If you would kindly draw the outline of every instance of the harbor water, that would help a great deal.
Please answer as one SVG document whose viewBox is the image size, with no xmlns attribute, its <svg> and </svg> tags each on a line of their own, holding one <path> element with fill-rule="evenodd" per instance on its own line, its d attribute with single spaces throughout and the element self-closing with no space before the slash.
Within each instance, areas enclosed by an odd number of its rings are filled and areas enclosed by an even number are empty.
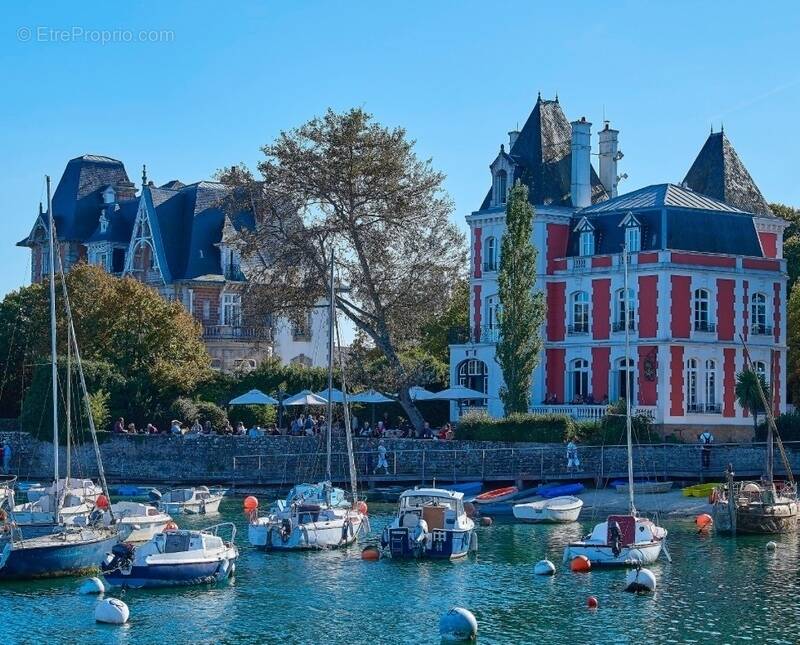
<svg viewBox="0 0 800 645">
<path fill-rule="evenodd" d="M 625 570 L 596 570 L 583 574 L 572 573 L 560 562 L 564 544 L 589 532 L 592 517 L 580 524 L 556 526 L 524 525 L 501 519 L 478 529 L 479 554 L 457 562 L 360 560 L 360 547 L 319 553 L 263 553 L 250 548 L 240 499 L 225 499 L 220 516 L 204 518 L 178 518 L 181 526 L 197 527 L 231 519 L 239 526 L 237 540 L 241 553 L 235 578 L 218 586 L 159 590 L 112 591 L 110 595 L 124 599 L 131 611 L 130 623 L 121 627 L 95 624 L 93 614 L 96 597 L 77 595 L 80 578 L 0 583 L 0 640 L 4 643 L 371 643 L 438 643 L 438 618 L 453 605 L 471 609 L 479 623 L 478 643 L 764 643 L 797 643 L 800 624 L 797 535 L 778 537 L 776 551 L 766 550 L 767 537 L 730 537 L 698 535 L 691 518 L 662 522 L 671 531 L 668 542 L 673 564 L 661 559 L 653 568 L 659 585 L 655 595 L 641 596 L 623 593 Z M 393 505 L 371 505 L 372 542 L 392 516 Z M 553 578 L 535 577 L 533 565 L 545 556 L 555 562 L 558 570 Z M 587 610 L 586 601 L 591 594 L 599 599 L 599 609 Z"/>
</svg>

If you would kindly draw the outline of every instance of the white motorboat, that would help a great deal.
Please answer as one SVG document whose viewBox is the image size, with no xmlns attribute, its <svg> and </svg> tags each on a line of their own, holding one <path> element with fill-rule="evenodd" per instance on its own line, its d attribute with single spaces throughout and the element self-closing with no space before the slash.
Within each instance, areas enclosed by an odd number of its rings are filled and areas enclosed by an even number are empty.
<svg viewBox="0 0 800 645">
<path fill-rule="evenodd" d="M 35 502 L 45 496 L 55 497 L 57 494 L 65 498 L 69 497 L 78 498 L 82 501 L 93 505 L 98 496 L 102 494 L 102 489 L 98 486 L 90 479 L 83 479 L 71 478 L 61 478 L 54 484 L 47 486 L 36 484 L 29 487 L 26 492 L 28 502 Z"/>
<path fill-rule="evenodd" d="M 239 554 L 234 542 L 236 531 L 235 525 L 229 522 L 212 526 L 202 530 L 168 530 L 157 534 L 145 543 L 137 547 L 124 543 L 115 545 L 105 558 L 101 566 L 105 580 L 111 585 L 126 588 L 144 588 L 206 584 L 212 584 L 229 577 L 235 573 L 235 562 Z M 220 533 L 223 529 L 229 531 L 229 538 L 224 540 Z"/>
<path fill-rule="evenodd" d="M 635 507 L 634 492 L 631 401 L 630 392 L 626 391 L 626 401 L 627 491 L 629 498 L 629 511 L 627 515 L 610 515 L 607 520 L 596 525 L 591 533 L 582 540 L 570 543 L 566 547 L 564 553 L 564 562 L 568 562 L 578 556 L 586 556 L 592 565 L 619 566 L 639 566 L 652 563 L 658 558 L 663 549 L 667 558 L 671 557 L 664 547 L 667 531 L 648 519 L 639 517 Z M 629 294 L 628 283 L 628 262 L 627 247 L 623 247 L 624 294 Z M 629 327 L 625 325 L 625 355 L 630 356 Z M 625 379 L 626 390 L 630 389 L 630 379 Z M 626 310 L 631 310 L 631 303 L 626 303 Z"/>
<path fill-rule="evenodd" d="M 466 556 L 469 552 L 477 550 L 477 538 L 474 531 L 475 525 L 465 512 L 463 502 L 463 493 L 435 488 L 418 488 L 405 491 L 400 497 L 398 516 L 384 529 L 381 539 L 381 545 L 394 558 L 414 558 L 455 559 Z"/>
<path fill-rule="evenodd" d="M 155 489 L 150 491 L 150 499 L 155 502 L 158 509 L 164 513 L 172 515 L 183 514 L 209 514 L 218 513 L 221 501 L 226 491 L 222 489 L 211 490 L 206 486 L 174 489 L 162 494 Z"/>
<path fill-rule="evenodd" d="M 577 521 L 584 502 L 580 498 L 573 496 L 564 496 L 543 500 L 513 505 L 513 514 L 516 519 L 526 522 L 568 523 Z"/>
<path fill-rule="evenodd" d="M 248 530 L 249 541 L 255 547 L 266 550 L 286 550 L 319 549 L 343 547 L 355 542 L 361 532 L 369 530 L 365 504 L 361 501 L 354 507 L 346 498 L 343 490 L 332 486 L 328 481 L 315 485 L 303 484 L 293 487 L 286 499 L 275 503 L 267 515 L 258 517 L 257 512 L 253 513 Z"/>
<path fill-rule="evenodd" d="M 171 516 L 150 505 L 136 502 L 123 501 L 112 504 L 111 509 L 116 521 L 117 529 L 121 540 L 129 542 L 146 542 L 173 524 Z"/>
</svg>

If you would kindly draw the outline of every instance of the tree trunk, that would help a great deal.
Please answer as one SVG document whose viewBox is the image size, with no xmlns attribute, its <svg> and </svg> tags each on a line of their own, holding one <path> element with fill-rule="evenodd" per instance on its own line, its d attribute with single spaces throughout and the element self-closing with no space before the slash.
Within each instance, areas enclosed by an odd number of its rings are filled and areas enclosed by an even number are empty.
<svg viewBox="0 0 800 645">
<path fill-rule="evenodd" d="M 400 389 L 399 396 L 399 402 L 406 413 L 408 415 L 409 421 L 414 427 L 417 433 L 421 432 L 424 421 L 423 416 L 409 396 L 408 387 L 405 386 Z"/>
</svg>

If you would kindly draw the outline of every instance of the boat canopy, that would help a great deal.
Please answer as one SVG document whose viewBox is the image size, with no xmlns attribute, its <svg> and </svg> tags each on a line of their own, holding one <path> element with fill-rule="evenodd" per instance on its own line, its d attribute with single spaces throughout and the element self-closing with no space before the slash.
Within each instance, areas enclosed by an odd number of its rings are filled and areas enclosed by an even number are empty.
<svg viewBox="0 0 800 645">
<path fill-rule="evenodd" d="M 404 491 L 401 495 L 400 498 L 416 496 L 421 496 L 448 499 L 462 499 L 464 495 L 462 492 L 435 488 L 417 488 Z"/>
</svg>

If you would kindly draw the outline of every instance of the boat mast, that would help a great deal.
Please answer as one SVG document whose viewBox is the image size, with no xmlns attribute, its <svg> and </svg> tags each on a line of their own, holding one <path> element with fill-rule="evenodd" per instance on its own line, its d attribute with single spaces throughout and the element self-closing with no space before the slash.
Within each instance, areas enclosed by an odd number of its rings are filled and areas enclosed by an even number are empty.
<svg viewBox="0 0 800 645">
<path fill-rule="evenodd" d="M 631 381 L 629 352 L 630 348 L 630 303 L 628 283 L 628 252 L 627 239 L 623 245 L 624 288 L 625 310 L 625 320 L 623 321 L 625 330 L 625 380 L 626 419 L 627 453 L 628 469 L 629 511 L 631 515 L 636 515 L 634 499 L 633 458 L 632 449 L 632 430 L 630 381 Z"/>
<path fill-rule="evenodd" d="M 65 409 L 66 423 L 65 427 L 66 435 L 66 456 L 65 479 L 65 495 L 71 474 L 71 342 L 70 344 L 71 331 L 68 329 L 67 355 L 66 360 Z"/>
<path fill-rule="evenodd" d="M 57 372 L 56 315 L 55 290 L 55 235 L 51 196 L 51 182 L 50 177 L 46 175 L 46 185 L 48 218 L 49 272 L 50 318 L 51 353 L 52 401 L 53 442 L 54 456 L 54 482 L 56 497 L 59 498 L 57 486 L 59 475 L 58 430 L 58 406 L 57 397 L 58 393 Z M 57 522 L 58 507 L 55 512 Z"/>
<path fill-rule="evenodd" d="M 332 436 L 332 414 L 333 404 L 332 400 L 333 380 L 334 352 L 335 301 L 334 269 L 335 255 L 333 250 L 331 251 L 330 266 L 329 303 L 329 316 L 328 343 L 329 347 L 328 376 L 327 417 L 326 421 L 327 429 L 326 481 L 331 481 Z"/>
</svg>

